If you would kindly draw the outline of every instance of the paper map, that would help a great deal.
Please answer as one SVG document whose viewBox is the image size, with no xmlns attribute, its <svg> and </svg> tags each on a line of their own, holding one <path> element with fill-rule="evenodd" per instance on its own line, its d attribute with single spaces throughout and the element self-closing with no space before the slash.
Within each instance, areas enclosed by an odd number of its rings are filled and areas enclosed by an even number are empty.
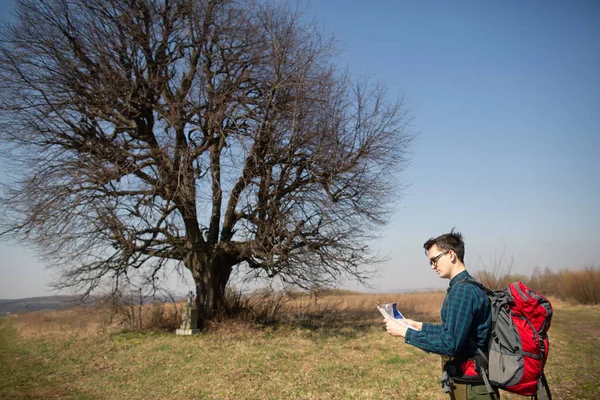
<svg viewBox="0 0 600 400">
<path fill-rule="evenodd" d="M 377 308 L 385 319 L 392 319 L 401 324 L 408 327 L 410 329 L 417 330 L 417 329 L 409 325 L 404 321 L 404 317 L 397 309 L 397 302 L 389 303 L 384 304 L 376 303 Z"/>
</svg>

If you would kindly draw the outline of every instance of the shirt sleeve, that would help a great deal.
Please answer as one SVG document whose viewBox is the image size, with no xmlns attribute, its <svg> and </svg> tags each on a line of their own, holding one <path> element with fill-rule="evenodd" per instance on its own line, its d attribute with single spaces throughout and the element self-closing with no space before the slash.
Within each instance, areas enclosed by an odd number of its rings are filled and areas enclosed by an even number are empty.
<svg viewBox="0 0 600 400">
<path fill-rule="evenodd" d="M 448 312 L 446 318 L 442 320 L 442 325 L 436 324 L 423 323 L 422 331 L 408 330 L 405 338 L 405 342 L 426 351 L 448 356 L 456 355 L 463 345 L 467 337 L 474 318 L 475 299 L 470 285 L 462 284 L 455 287 L 449 291 L 446 299 Z"/>
</svg>

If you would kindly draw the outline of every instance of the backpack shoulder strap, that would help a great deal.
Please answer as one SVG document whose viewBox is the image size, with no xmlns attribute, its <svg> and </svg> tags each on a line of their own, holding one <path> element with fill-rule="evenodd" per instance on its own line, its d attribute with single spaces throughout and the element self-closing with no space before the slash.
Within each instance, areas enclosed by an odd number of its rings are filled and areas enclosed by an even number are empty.
<svg viewBox="0 0 600 400">
<path fill-rule="evenodd" d="M 459 284 L 465 282 L 465 283 L 469 283 L 473 284 L 481 289 L 485 292 L 488 297 L 490 297 L 494 296 L 494 291 L 491 290 L 481 283 L 473 279 L 466 278 L 456 283 Z"/>
<path fill-rule="evenodd" d="M 489 380 L 488 375 L 488 367 L 480 366 L 478 373 L 482 378 L 483 380 L 489 395 L 492 400 L 496 399 L 495 393 L 496 393 Z M 490 299 L 494 296 L 494 292 L 479 282 L 473 279 L 466 278 L 457 282 L 457 284 L 463 283 L 463 282 L 472 284 L 478 287 L 487 295 L 488 299 Z M 472 345 L 476 348 L 477 352 L 484 360 L 486 365 L 489 365 L 488 355 L 480 348 L 472 337 L 468 336 L 466 337 Z"/>
</svg>

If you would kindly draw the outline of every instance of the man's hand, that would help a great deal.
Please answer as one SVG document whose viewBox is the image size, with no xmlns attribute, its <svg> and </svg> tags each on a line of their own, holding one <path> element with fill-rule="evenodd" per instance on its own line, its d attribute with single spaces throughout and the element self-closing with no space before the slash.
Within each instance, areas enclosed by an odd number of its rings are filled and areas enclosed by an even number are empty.
<svg viewBox="0 0 600 400">
<path fill-rule="evenodd" d="M 385 319 L 386 325 L 386 329 L 389 334 L 393 336 L 398 336 L 405 337 L 408 329 L 409 328 L 405 325 L 401 324 L 397 321 L 393 319 Z"/>
<path fill-rule="evenodd" d="M 406 319 L 406 317 L 403 321 L 407 323 L 410 327 L 411 326 L 419 331 L 423 329 L 422 328 L 423 323 L 422 322 L 418 322 L 410 319 Z"/>
</svg>

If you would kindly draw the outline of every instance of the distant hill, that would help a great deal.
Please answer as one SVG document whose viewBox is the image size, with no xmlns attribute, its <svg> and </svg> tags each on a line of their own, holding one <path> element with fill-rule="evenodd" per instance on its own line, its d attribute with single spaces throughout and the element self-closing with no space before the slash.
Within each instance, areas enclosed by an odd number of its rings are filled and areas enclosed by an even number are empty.
<svg viewBox="0 0 600 400">
<path fill-rule="evenodd" d="M 57 310 L 71 307 L 77 304 L 78 296 L 46 296 L 44 297 L 36 297 L 20 299 L 0 299 L 0 316 L 8 314 L 45 310 Z"/>
<path fill-rule="evenodd" d="M 57 310 L 69 308 L 78 305 L 82 305 L 80 296 L 74 295 L 66 296 L 55 296 L 35 297 L 19 299 L 0 299 L 0 317 L 9 314 L 46 310 Z M 180 295 L 167 298 L 143 296 L 143 304 L 156 303 L 154 302 L 162 303 L 174 301 L 185 301 L 187 297 Z M 101 298 L 97 297 L 91 297 L 86 300 L 86 305 L 92 305 Z"/>
<path fill-rule="evenodd" d="M 11 314 L 44 310 L 56 310 L 69 308 L 77 305 L 81 305 L 79 296 L 68 296 L 55 296 L 35 297 L 19 299 L 0 299 L 0 316 Z M 394 289 L 386 290 L 385 293 L 400 293 L 423 292 L 435 292 L 443 289 L 428 288 L 426 289 Z M 172 300 L 166 298 L 162 300 L 157 298 L 145 297 L 143 302 L 146 304 L 154 302 L 168 302 Z M 175 301 L 186 301 L 186 295 L 177 295 L 173 297 Z M 89 298 L 87 304 L 93 304 L 97 299 Z M 373 292 L 376 293 L 383 293 L 381 292 Z"/>
</svg>

